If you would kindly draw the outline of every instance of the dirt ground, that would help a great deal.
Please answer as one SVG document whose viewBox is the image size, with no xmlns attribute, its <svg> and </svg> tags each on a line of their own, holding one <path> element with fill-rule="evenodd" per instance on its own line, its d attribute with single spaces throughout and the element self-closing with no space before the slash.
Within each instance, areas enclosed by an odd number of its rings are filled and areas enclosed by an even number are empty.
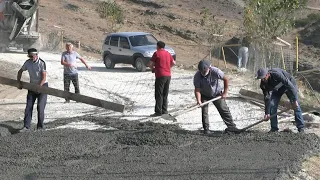
<svg viewBox="0 0 320 180">
<path fill-rule="evenodd" d="M 272 134 L 257 132 L 250 132 L 237 135 L 222 134 L 222 132 L 216 132 L 212 135 L 204 136 L 197 132 L 186 131 L 176 126 L 150 123 L 143 123 L 113 119 L 82 117 L 81 118 L 60 120 L 47 124 L 50 128 L 73 121 L 91 121 L 107 127 L 113 127 L 117 129 L 87 131 L 85 130 L 60 129 L 28 133 L 21 133 L 1 138 L 0 160 L 2 165 L 0 169 L 2 179 L 52 179 L 144 179 L 271 179 L 281 179 L 306 178 L 297 176 L 301 168 L 301 163 L 304 158 L 310 156 L 310 151 L 319 149 L 319 138 L 313 134 L 302 135 L 294 133 L 280 133 Z M 10 123 L 5 123 L 9 128 L 17 125 Z"/>
</svg>

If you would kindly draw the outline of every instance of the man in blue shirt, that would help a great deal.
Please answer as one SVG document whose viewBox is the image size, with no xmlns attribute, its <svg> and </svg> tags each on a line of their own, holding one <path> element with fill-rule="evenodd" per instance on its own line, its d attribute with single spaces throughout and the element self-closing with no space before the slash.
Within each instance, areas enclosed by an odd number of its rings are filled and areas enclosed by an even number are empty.
<svg viewBox="0 0 320 180">
<path fill-rule="evenodd" d="M 257 72 L 257 79 L 261 80 L 260 84 L 260 88 L 262 89 L 264 95 L 265 107 L 265 118 L 269 118 L 271 113 L 271 115 L 276 114 L 279 102 L 283 94 L 285 93 L 289 99 L 294 110 L 296 126 L 299 132 L 304 132 L 304 120 L 302 115 L 302 111 L 299 104 L 298 99 L 298 89 L 295 81 L 293 77 L 289 73 L 282 69 L 278 68 L 273 68 L 269 70 L 265 68 L 260 68 Z M 277 117 L 273 117 L 271 120 L 271 128 L 270 132 L 275 132 L 279 130 Z"/>
<path fill-rule="evenodd" d="M 203 103 L 216 97 L 221 96 L 222 98 L 215 101 L 213 103 L 217 109 L 227 127 L 226 131 L 239 131 L 236 126 L 234 122 L 231 114 L 225 100 L 227 96 L 228 86 L 228 79 L 221 70 L 215 67 L 211 67 L 211 63 L 206 60 L 201 60 L 198 65 L 198 70 L 194 76 L 195 97 L 199 105 Z M 205 135 L 209 133 L 209 123 L 208 108 L 208 104 L 203 106 L 202 107 L 202 122 Z M 223 80 L 224 84 L 223 88 L 220 84 L 219 84 L 219 80 Z"/>
<path fill-rule="evenodd" d="M 42 59 L 38 57 L 38 53 L 36 49 L 32 48 L 28 50 L 28 57 L 31 59 L 26 60 L 22 67 L 21 68 L 18 72 L 17 76 L 18 86 L 19 89 L 22 89 L 21 80 L 22 73 L 27 70 L 29 74 L 30 79 L 30 83 L 42 86 L 48 87 L 47 77 L 46 72 L 46 64 Z M 27 96 L 27 102 L 25 110 L 24 123 L 24 127 L 20 131 L 20 132 L 29 131 L 30 129 L 32 117 L 33 107 L 36 99 L 38 100 L 37 105 L 38 118 L 37 129 L 43 129 L 44 127 L 44 112 L 47 101 L 47 94 L 40 93 L 31 91 L 29 89 Z"/>
</svg>

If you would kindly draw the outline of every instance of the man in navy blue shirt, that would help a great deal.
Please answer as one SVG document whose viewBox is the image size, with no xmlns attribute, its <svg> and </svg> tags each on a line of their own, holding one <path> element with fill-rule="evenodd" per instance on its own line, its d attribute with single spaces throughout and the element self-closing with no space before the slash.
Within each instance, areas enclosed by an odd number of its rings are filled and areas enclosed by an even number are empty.
<svg viewBox="0 0 320 180">
<path fill-rule="evenodd" d="M 17 76 L 18 86 L 19 89 L 22 89 L 21 80 L 21 78 L 23 71 L 28 71 L 30 79 L 30 83 L 36 85 L 48 87 L 47 76 L 46 63 L 38 56 L 38 52 L 37 49 L 32 48 L 28 50 L 28 55 L 29 59 L 25 61 L 25 62 L 21 68 L 18 72 Z M 29 89 L 27 96 L 27 102 L 25 110 L 24 123 L 24 127 L 19 131 L 22 132 L 29 131 L 31 127 L 32 116 L 33 108 L 35 101 L 35 100 L 39 100 L 37 102 L 38 122 L 37 125 L 37 129 L 40 130 L 44 128 L 44 116 L 45 118 L 44 111 L 46 106 L 47 100 L 47 94 L 40 93 L 31 91 Z"/>
<path fill-rule="evenodd" d="M 257 79 L 261 80 L 260 84 L 260 88 L 262 89 L 264 95 L 265 107 L 265 118 L 271 117 L 269 116 L 277 113 L 278 105 L 283 94 L 286 94 L 290 101 L 294 111 L 296 126 L 299 132 L 304 132 L 304 120 L 302 115 L 302 111 L 298 99 L 298 89 L 295 81 L 293 77 L 289 73 L 282 69 L 278 68 L 273 68 L 269 70 L 265 68 L 260 68 L 257 72 Z M 271 120 L 271 128 L 270 132 L 275 132 L 279 130 L 277 117 L 273 117 Z"/>
<path fill-rule="evenodd" d="M 222 98 L 215 101 L 213 103 L 217 109 L 227 127 L 226 131 L 238 131 L 234 122 L 231 114 L 225 100 L 227 96 L 228 86 L 228 79 L 221 70 L 215 67 L 211 67 L 211 63 L 206 60 L 201 60 L 198 65 L 198 70 L 194 76 L 195 97 L 199 105 L 218 96 L 222 96 Z M 209 133 L 209 123 L 208 108 L 208 104 L 203 106 L 202 107 L 202 122 L 205 135 Z M 223 80 L 224 86 L 219 85 L 219 80 Z"/>
</svg>

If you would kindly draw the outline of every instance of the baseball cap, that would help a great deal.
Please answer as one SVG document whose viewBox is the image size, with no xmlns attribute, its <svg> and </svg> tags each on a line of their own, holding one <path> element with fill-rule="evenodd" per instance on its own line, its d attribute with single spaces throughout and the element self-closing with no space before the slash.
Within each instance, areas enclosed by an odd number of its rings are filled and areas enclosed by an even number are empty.
<svg viewBox="0 0 320 180">
<path fill-rule="evenodd" d="M 198 70 L 201 71 L 202 71 L 210 67 L 211 65 L 210 61 L 206 60 L 201 60 L 198 65 Z"/>
<path fill-rule="evenodd" d="M 38 54 L 38 53 L 37 49 L 33 48 L 29 48 L 31 49 L 28 49 L 27 53 L 28 51 L 28 55 Z"/>
<path fill-rule="evenodd" d="M 260 68 L 259 70 L 258 68 L 256 79 L 261 79 L 265 78 L 268 72 L 268 69 L 266 68 Z"/>
</svg>

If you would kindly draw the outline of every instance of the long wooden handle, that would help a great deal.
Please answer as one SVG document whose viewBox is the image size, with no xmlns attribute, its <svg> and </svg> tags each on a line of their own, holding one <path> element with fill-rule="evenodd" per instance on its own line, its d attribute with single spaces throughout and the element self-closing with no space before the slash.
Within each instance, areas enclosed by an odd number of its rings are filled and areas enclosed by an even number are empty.
<svg viewBox="0 0 320 180">
<path fill-rule="evenodd" d="M 219 96 L 215 98 L 214 98 L 203 103 L 199 105 L 194 106 L 183 111 L 176 113 L 175 117 L 176 116 L 180 114 L 188 112 L 203 106 L 210 103 L 222 98 L 223 97 Z"/>
<path fill-rule="evenodd" d="M 121 104 L 116 103 L 103 100 L 94 98 L 79 94 L 77 94 L 49 87 L 41 86 L 38 85 L 25 82 L 22 82 L 22 88 L 25 89 L 36 92 L 38 92 L 58 97 L 65 98 L 76 101 L 95 106 L 100 107 L 118 112 L 124 112 L 125 108 L 125 106 Z M 3 84 L 15 87 L 17 87 L 18 83 L 18 81 L 16 80 L 0 76 L 0 84 Z"/>
<path fill-rule="evenodd" d="M 279 115 L 290 110 L 292 108 L 288 108 L 286 109 L 285 109 L 275 114 L 274 114 L 268 118 L 265 119 L 265 118 L 261 120 L 246 127 L 240 130 L 243 131 L 244 131 L 250 128 L 259 124 L 272 118 L 277 116 L 278 115 Z"/>
</svg>

